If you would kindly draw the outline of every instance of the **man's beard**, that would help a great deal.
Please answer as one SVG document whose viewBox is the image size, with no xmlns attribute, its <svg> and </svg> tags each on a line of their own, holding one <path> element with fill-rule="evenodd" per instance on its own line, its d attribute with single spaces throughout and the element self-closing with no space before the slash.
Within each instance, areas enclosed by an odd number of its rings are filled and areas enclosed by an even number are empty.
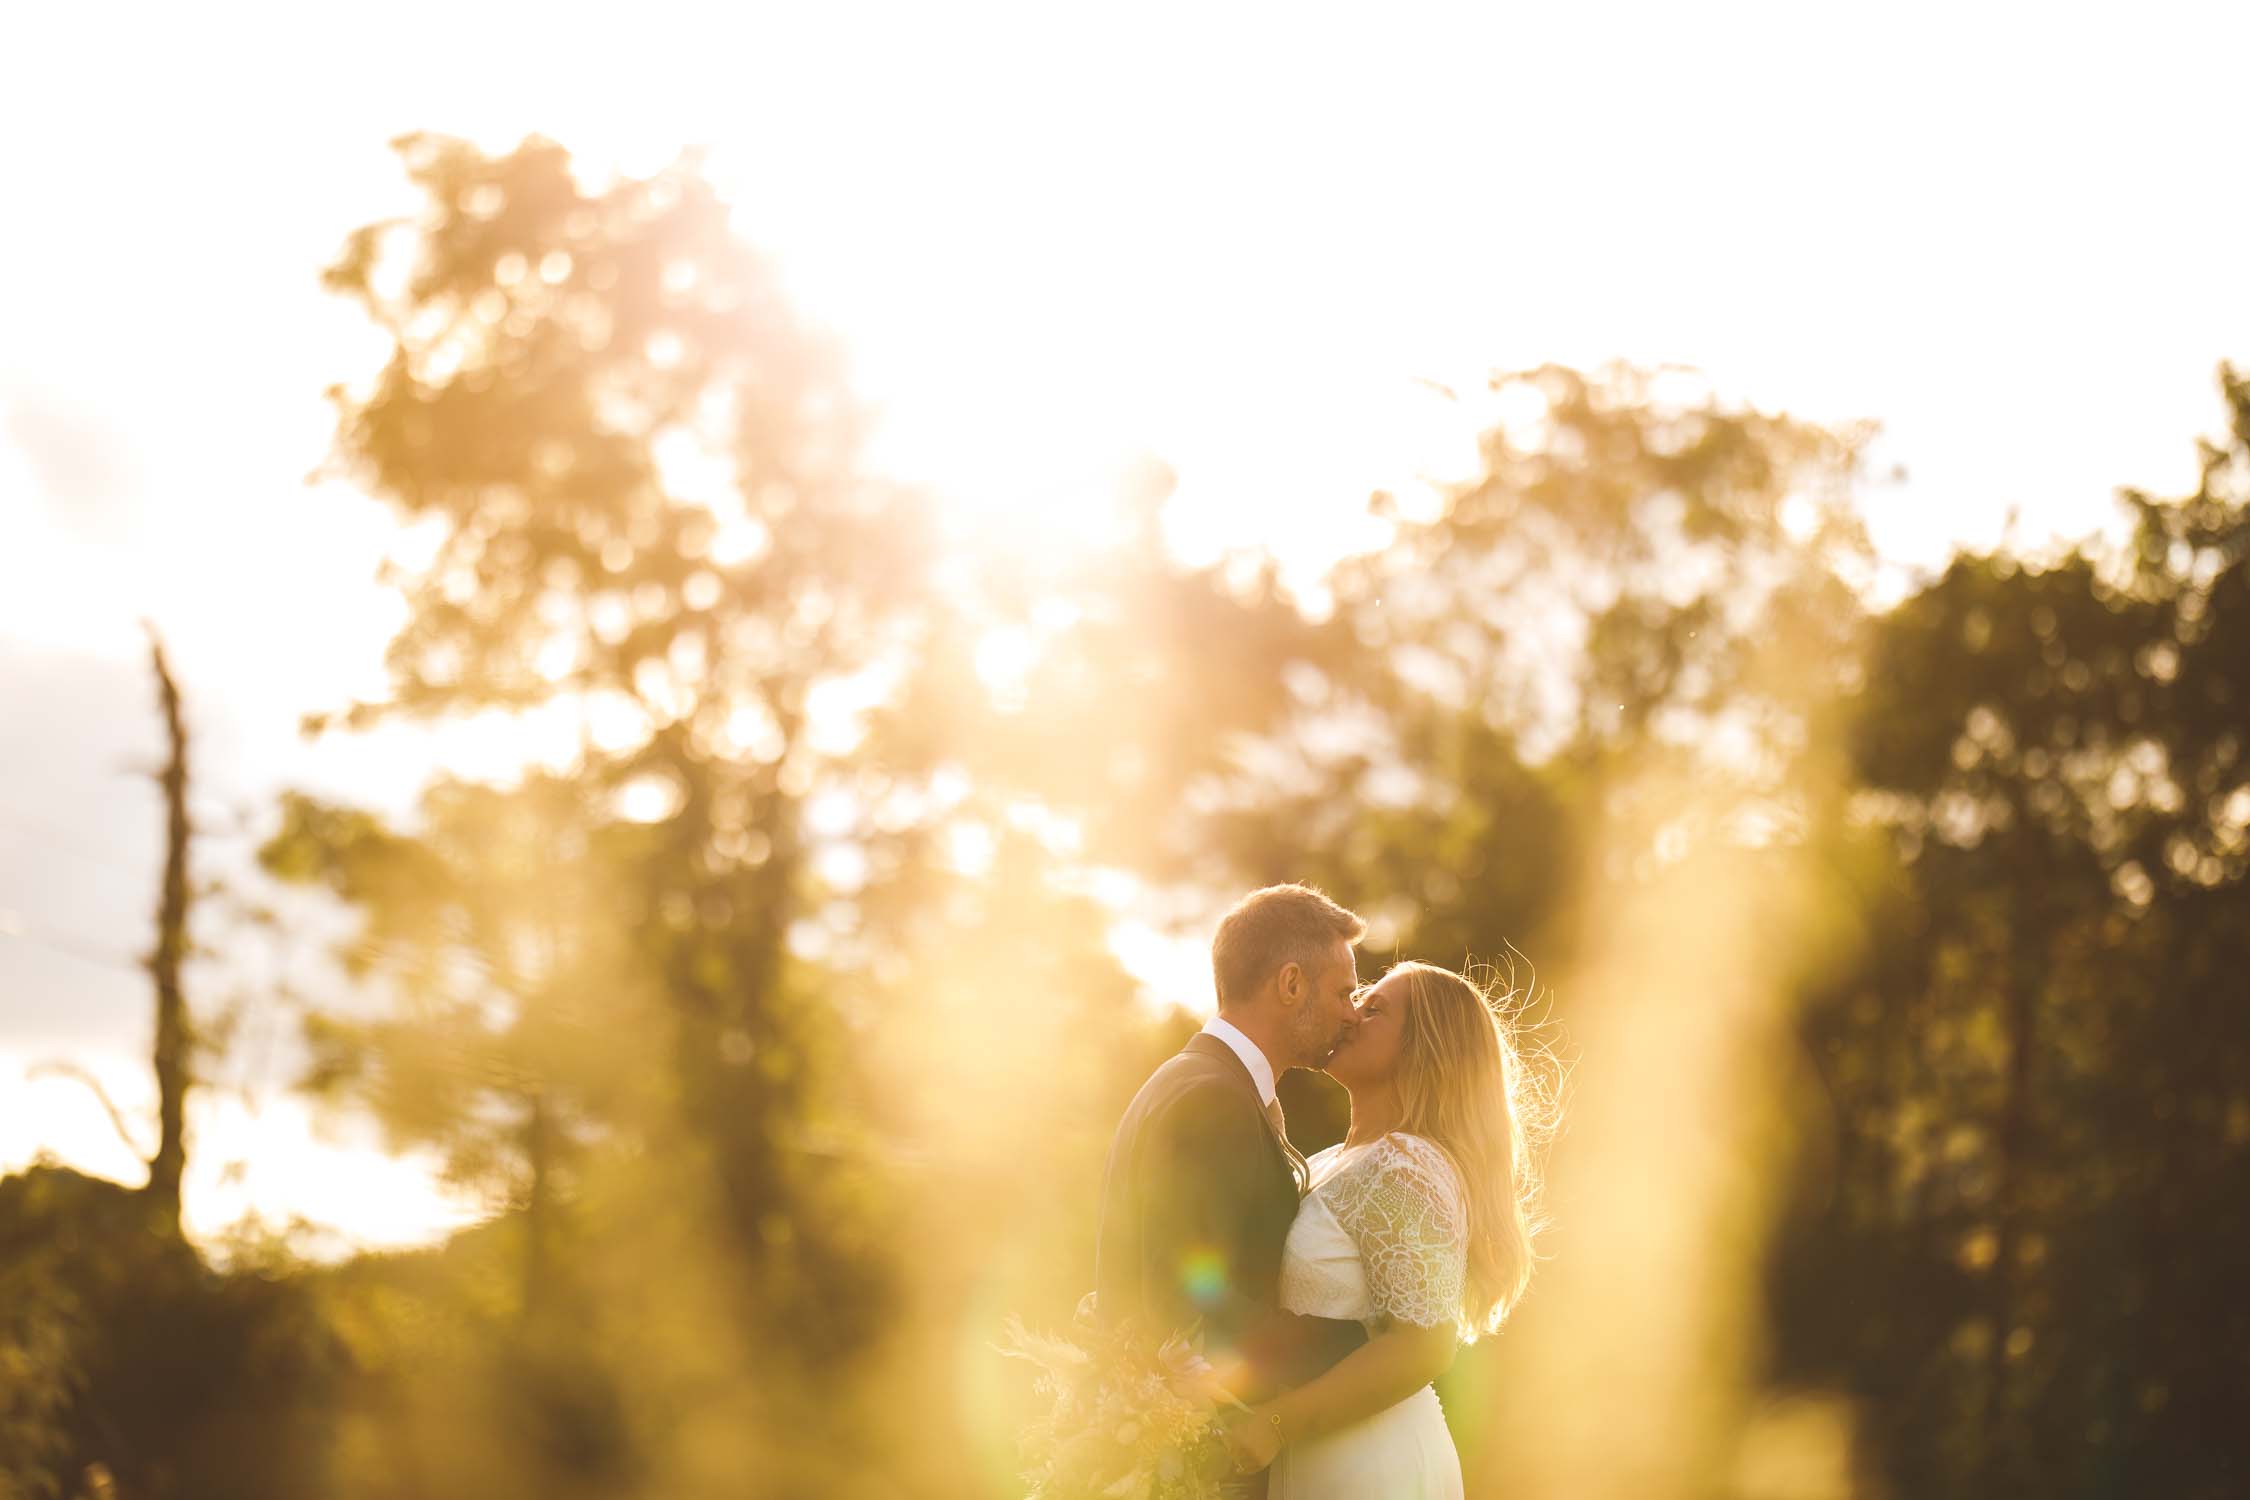
<svg viewBox="0 0 2250 1500">
<path fill-rule="evenodd" d="M 1292 1039 L 1302 1066 L 1317 1068 L 1324 1065 L 1342 1039 L 1342 1028 L 1329 1026 L 1308 1009 L 1299 1014 L 1297 1025 L 1292 1028 Z"/>
</svg>

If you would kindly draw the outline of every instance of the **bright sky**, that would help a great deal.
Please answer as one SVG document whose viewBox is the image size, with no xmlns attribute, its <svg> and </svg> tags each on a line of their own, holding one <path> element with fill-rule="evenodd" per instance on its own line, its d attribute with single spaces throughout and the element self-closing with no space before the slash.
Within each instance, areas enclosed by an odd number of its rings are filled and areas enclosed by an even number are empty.
<svg viewBox="0 0 2250 1500">
<path fill-rule="evenodd" d="M 801 305 L 849 344 L 860 388 L 883 409 L 882 461 L 1003 522 L 1095 505 L 1137 454 L 1160 456 L 1181 480 L 1169 520 L 1183 551 L 1267 545 L 1303 580 L 1365 533 L 1365 495 L 1461 463 L 1460 422 L 1421 385 L 1549 359 L 1693 363 L 1730 393 L 1820 419 L 1878 418 L 1905 482 L 1870 490 L 1877 544 L 1902 567 L 1997 537 L 2012 507 L 2028 540 L 2105 525 L 2114 486 L 2185 487 L 2221 357 L 2250 358 L 2250 201 L 2233 189 L 2250 9 L 2238 5 L 1302 6 L 562 6 L 9 7 L 0 17 L 0 136 L 13 210 L 0 303 L 0 1168 L 48 1147 L 95 1170 L 137 1176 L 83 1089 L 21 1077 L 41 1057 L 75 1057 L 145 1109 L 146 985 L 114 959 L 142 944 L 155 863 L 153 797 L 120 768 L 156 749 L 134 617 L 157 618 L 204 721 L 214 802 L 252 807 L 286 778 L 397 806 L 429 765 L 426 749 L 298 746 L 295 714 L 380 689 L 379 650 L 395 614 L 369 577 L 388 522 L 371 502 L 304 484 L 331 431 L 322 389 L 368 373 L 384 349 L 316 276 L 351 227 L 412 203 L 386 140 L 425 127 L 503 147 L 538 129 L 594 161 L 646 169 L 705 141 L 746 234 L 774 256 Z M 454 1212 L 365 1141 L 324 1145 L 285 1094 L 270 1090 L 257 1123 L 214 1106 L 190 1218 L 207 1231 L 249 1204 L 307 1214 L 364 1243 L 426 1234 Z M 1199 983 L 1151 951 L 1142 962 L 1159 988 Z"/>
</svg>

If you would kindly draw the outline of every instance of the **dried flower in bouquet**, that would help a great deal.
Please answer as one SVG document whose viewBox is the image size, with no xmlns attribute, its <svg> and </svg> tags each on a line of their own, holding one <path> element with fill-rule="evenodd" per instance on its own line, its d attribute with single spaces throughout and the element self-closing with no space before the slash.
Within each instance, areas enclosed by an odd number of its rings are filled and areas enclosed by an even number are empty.
<svg viewBox="0 0 2250 1500">
<path fill-rule="evenodd" d="M 1069 1335 L 1039 1334 L 1010 1316 L 999 1352 L 1038 1367 L 1037 1388 L 1051 1403 L 1020 1435 L 1030 1500 L 1215 1500 L 1234 1473 L 1223 1436 L 1225 1415 L 1244 1408 L 1219 1382 L 1200 1350 L 1200 1327 L 1192 1326 L 1157 1344 L 1132 1326 L 1104 1327 L 1092 1316 L 1089 1299 L 1083 1301 Z"/>
</svg>

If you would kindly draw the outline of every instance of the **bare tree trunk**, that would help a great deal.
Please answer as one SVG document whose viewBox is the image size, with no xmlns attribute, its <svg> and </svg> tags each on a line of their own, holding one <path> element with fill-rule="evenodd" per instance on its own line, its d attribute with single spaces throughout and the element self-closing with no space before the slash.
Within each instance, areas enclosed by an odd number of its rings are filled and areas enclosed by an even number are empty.
<svg viewBox="0 0 2250 1500">
<path fill-rule="evenodd" d="M 190 830 L 186 807 L 186 739 L 180 697 L 154 627 L 146 623 L 171 752 L 159 778 L 165 797 L 167 820 L 166 853 L 161 883 L 155 948 L 146 962 L 155 984 L 156 1016 L 153 1062 L 159 1091 L 160 1139 L 144 1191 L 150 1204 L 173 1233 L 179 1232 L 181 1183 L 185 1160 L 184 1099 L 189 1083 L 188 1055 L 191 1043 L 180 972 L 186 949 L 189 894 L 187 859 Z"/>
<path fill-rule="evenodd" d="M 2048 928 L 2036 888 L 2028 878 L 2019 878 L 2010 907 L 2005 991 L 2001 1004 L 2007 1051 L 1996 1137 L 1996 1176 L 1993 1200 L 1996 1251 L 1988 1273 L 1991 1337 L 1986 1353 L 1985 1417 L 1982 1424 L 1981 1493 L 2001 1493 L 2015 1487 L 2020 1459 L 2018 1418 L 2009 1400 L 2020 1352 L 2011 1343 L 2023 1299 L 2018 1284 L 2032 1140 L 2032 1116 L 2039 1005 L 2047 979 L 2042 936 Z"/>
<path fill-rule="evenodd" d="M 530 1176 L 524 1223 L 525 1248 L 522 1316 L 526 1322 L 541 1321 L 551 1302 L 549 1291 L 550 1188 L 550 1124 L 544 1094 L 535 1086 L 530 1097 L 526 1125 L 526 1152 Z"/>
</svg>

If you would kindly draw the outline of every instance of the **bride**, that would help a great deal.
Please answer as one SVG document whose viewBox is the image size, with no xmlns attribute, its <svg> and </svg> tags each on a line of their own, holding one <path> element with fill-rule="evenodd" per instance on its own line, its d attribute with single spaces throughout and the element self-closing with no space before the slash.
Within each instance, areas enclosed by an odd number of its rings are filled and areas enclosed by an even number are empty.
<svg viewBox="0 0 2250 1500">
<path fill-rule="evenodd" d="M 1497 1330 L 1525 1289 L 1532 1271 L 1535 1183 L 1529 1152 L 1527 1083 L 1505 1019 L 1470 979 L 1430 965 L 1402 962 L 1363 995 L 1355 1026 L 1325 1067 L 1351 1094 L 1351 1124 L 1347 1140 L 1310 1158 L 1312 1183 L 1286 1240 L 1279 1299 L 1288 1312 L 1363 1321 L 1370 1341 L 1319 1377 L 1250 1410 L 1229 1431 L 1228 1442 L 1245 1471 L 1270 1465 L 1268 1500 L 1329 1500 L 1380 1495 L 1389 1500 L 1460 1500 L 1462 1471 L 1432 1381 L 1449 1367 L 1459 1341 Z"/>
</svg>

